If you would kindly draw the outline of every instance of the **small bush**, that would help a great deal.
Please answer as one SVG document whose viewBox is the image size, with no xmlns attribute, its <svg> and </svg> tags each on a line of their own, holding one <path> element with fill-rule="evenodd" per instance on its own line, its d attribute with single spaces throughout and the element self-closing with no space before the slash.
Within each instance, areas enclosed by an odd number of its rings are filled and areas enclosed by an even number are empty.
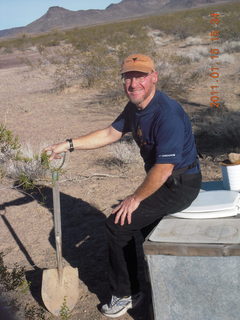
<svg viewBox="0 0 240 320">
<path fill-rule="evenodd" d="M 10 159 L 15 158 L 19 151 L 20 147 L 20 145 L 18 141 L 18 138 L 14 136 L 12 132 L 6 128 L 3 124 L 0 124 L 0 164 Z"/>
<path fill-rule="evenodd" d="M 187 75 L 182 74 L 179 70 L 176 69 L 175 72 L 167 74 L 162 74 L 159 82 L 158 83 L 158 89 L 166 93 L 172 97 L 176 99 L 184 98 L 187 94 L 188 92 L 188 88 L 191 83 L 188 79 Z"/>
<path fill-rule="evenodd" d="M 196 140 L 199 148 L 200 152 L 219 152 L 223 153 L 234 152 L 240 152 L 239 144 L 240 134 L 240 129 L 239 125 L 240 121 L 240 111 L 230 111 L 222 104 L 217 108 L 207 108 L 196 117 L 194 123 Z"/>
<path fill-rule="evenodd" d="M 41 179 L 45 177 L 49 169 L 48 163 L 47 163 L 45 158 L 45 154 L 41 155 L 42 154 L 35 154 L 29 157 L 29 153 L 25 154 L 23 149 L 16 159 L 13 159 L 5 163 L 5 171 L 8 177 L 12 178 L 16 181 L 25 189 L 32 189 L 36 180 Z"/>
<path fill-rule="evenodd" d="M 31 189 L 35 180 L 45 177 L 48 169 L 48 161 L 45 154 L 41 155 L 41 152 L 35 154 L 29 145 L 22 147 L 18 141 L 18 138 L 14 136 L 12 132 L 5 127 L 4 125 L 0 125 L 0 177 L 6 176 L 13 179 L 18 182 L 26 189 Z"/>
<path fill-rule="evenodd" d="M 120 167 L 118 168 L 123 168 L 128 165 L 141 161 L 141 158 L 139 153 L 139 149 L 132 137 L 133 136 L 128 136 L 125 136 L 119 141 L 108 146 L 108 151 L 109 149 L 110 156 L 107 157 L 103 159 L 98 159 L 98 160 L 94 162 L 98 165 L 109 168 Z"/>
<path fill-rule="evenodd" d="M 3 257 L 3 253 L 0 253 L 0 282 L 3 286 L 6 291 L 14 290 L 20 286 L 21 286 L 24 281 L 26 281 L 25 278 L 25 270 L 23 267 L 19 267 L 16 263 L 15 266 L 10 272 L 8 269 L 4 264 Z"/>
<path fill-rule="evenodd" d="M 137 145 L 134 140 L 126 138 L 122 140 L 113 144 L 109 147 L 111 153 L 114 159 L 118 159 L 119 163 L 125 164 L 129 164 L 138 162 L 140 158 L 139 153 L 139 149 Z"/>
<path fill-rule="evenodd" d="M 191 36 L 189 37 L 185 40 L 185 46 L 192 46 L 201 45 L 203 40 L 202 39 L 202 38 L 198 36 L 194 37 Z"/>
<path fill-rule="evenodd" d="M 66 302 L 66 298 L 64 298 L 64 301 L 61 307 L 60 314 L 61 320 L 66 320 L 70 319 L 71 315 L 69 307 L 68 307 Z"/>
<path fill-rule="evenodd" d="M 185 65 L 191 63 L 191 59 L 187 56 L 181 55 L 172 55 L 168 58 L 169 60 L 169 62 L 173 63 L 171 64 L 181 65 Z"/>
<path fill-rule="evenodd" d="M 221 54 L 220 56 L 219 54 L 218 62 L 224 64 L 234 64 L 235 60 L 236 59 L 232 56 L 234 55 L 226 54 Z"/>
<path fill-rule="evenodd" d="M 46 318 L 46 314 L 44 309 L 40 307 L 38 307 L 28 304 L 27 303 L 24 309 L 25 319 L 28 320 L 45 320 Z"/>
<path fill-rule="evenodd" d="M 228 53 L 232 54 L 230 53 L 240 52 L 240 41 L 227 41 L 223 44 L 222 49 L 224 53 Z"/>
<path fill-rule="evenodd" d="M 88 52 L 83 55 L 83 60 L 79 67 L 81 71 L 82 82 L 85 87 L 90 88 L 97 86 L 101 88 L 106 87 L 108 84 L 113 82 L 117 74 L 117 70 L 119 63 L 104 47 L 100 46 L 96 46 L 95 50 L 91 52 Z"/>
</svg>

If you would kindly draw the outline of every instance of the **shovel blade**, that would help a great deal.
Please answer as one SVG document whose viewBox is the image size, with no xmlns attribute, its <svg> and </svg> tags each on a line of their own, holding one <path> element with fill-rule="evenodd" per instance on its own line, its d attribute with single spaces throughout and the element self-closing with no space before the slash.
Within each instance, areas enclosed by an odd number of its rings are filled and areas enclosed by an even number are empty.
<svg viewBox="0 0 240 320">
<path fill-rule="evenodd" d="M 61 311 L 65 310 L 72 311 L 78 300 L 79 294 L 79 286 L 78 269 L 70 266 L 63 267 L 62 281 L 59 280 L 58 269 L 49 269 L 43 271 L 42 284 L 42 289 L 41 291 L 42 295 L 42 299 L 48 311 L 55 315 L 55 316 L 59 316 Z"/>
</svg>

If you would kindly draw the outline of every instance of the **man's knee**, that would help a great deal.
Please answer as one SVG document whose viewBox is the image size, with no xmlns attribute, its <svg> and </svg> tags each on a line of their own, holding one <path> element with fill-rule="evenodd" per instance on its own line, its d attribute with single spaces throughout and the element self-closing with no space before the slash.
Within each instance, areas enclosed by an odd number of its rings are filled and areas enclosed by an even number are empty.
<svg viewBox="0 0 240 320">
<path fill-rule="evenodd" d="M 119 226 L 117 223 L 116 225 L 114 221 L 115 219 L 115 215 L 111 214 L 105 221 L 105 225 L 107 233 L 107 234 L 111 233 L 109 234 L 114 234 L 118 232 Z"/>
<path fill-rule="evenodd" d="M 115 215 L 112 214 L 106 219 L 105 224 L 106 232 L 108 240 L 115 241 L 117 241 L 119 244 L 123 242 L 129 241 L 133 235 L 134 234 L 134 230 L 130 230 L 132 229 L 128 227 L 131 226 L 127 224 L 122 226 L 118 223 L 117 224 L 114 222 L 115 218 Z"/>
</svg>

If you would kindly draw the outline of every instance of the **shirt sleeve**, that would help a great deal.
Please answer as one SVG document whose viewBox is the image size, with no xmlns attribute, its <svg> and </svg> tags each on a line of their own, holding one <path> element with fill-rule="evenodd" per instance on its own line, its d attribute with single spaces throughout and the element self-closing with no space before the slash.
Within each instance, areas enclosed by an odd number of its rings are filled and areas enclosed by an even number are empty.
<svg viewBox="0 0 240 320">
<path fill-rule="evenodd" d="M 130 118 L 130 114 L 129 110 L 128 105 L 127 105 L 121 114 L 113 121 L 112 126 L 115 129 L 120 132 L 124 133 L 131 132 Z"/>
<path fill-rule="evenodd" d="M 155 162 L 160 164 L 161 163 L 169 163 L 176 164 L 182 161 L 182 155 L 184 144 L 184 130 L 185 132 L 184 119 L 178 114 L 171 114 L 166 117 L 157 123 L 155 132 L 156 146 L 156 157 Z"/>
</svg>

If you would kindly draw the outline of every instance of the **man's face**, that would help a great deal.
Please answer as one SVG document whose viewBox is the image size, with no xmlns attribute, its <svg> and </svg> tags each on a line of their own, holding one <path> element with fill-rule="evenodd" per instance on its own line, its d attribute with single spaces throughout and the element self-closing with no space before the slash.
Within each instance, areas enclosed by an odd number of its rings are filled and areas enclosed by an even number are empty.
<svg viewBox="0 0 240 320">
<path fill-rule="evenodd" d="M 158 76 L 157 72 L 153 72 L 149 74 L 137 71 L 130 71 L 132 72 L 127 72 L 123 74 L 123 78 L 124 88 L 126 94 L 130 101 L 136 105 L 137 107 L 142 109 L 146 107 L 154 95 L 155 94 L 157 79 L 158 81 Z"/>
</svg>

